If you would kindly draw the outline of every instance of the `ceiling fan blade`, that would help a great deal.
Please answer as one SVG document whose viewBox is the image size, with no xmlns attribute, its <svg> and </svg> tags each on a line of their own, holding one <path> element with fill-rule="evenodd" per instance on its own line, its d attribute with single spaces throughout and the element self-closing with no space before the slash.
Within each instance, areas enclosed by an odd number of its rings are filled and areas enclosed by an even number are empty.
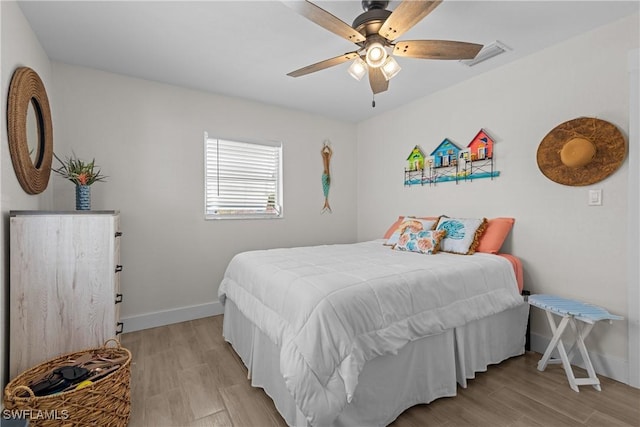
<svg viewBox="0 0 640 427">
<path fill-rule="evenodd" d="M 365 37 L 346 23 L 335 16 L 309 1 L 283 1 L 284 4 L 298 13 L 303 16 L 322 27 L 345 39 L 354 43 L 358 43 L 366 41 Z"/>
<path fill-rule="evenodd" d="M 297 77 L 301 76 L 325 69 L 330 67 L 335 66 L 354 59 L 360 56 L 355 52 L 346 53 L 342 55 L 329 59 L 307 66 L 291 72 L 286 75 L 293 77 Z"/>
<path fill-rule="evenodd" d="M 396 43 L 393 53 L 396 56 L 408 57 L 426 59 L 439 59 L 450 60 L 473 59 L 478 53 L 482 49 L 483 45 L 471 43 L 454 41 L 440 40 L 414 40 L 410 41 L 400 41 Z"/>
<path fill-rule="evenodd" d="M 369 67 L 368 72 L 369 76 L 369 80 L 371 88 L 374 94 L 380 93 L 388 90 L 389 82 L 385 78 L 380 68 Z"/>
<path fill-rule="evenodd" d="M 395 40 L 407 31 L 434 10 L 443 0 L 428 1 L 424 0 L 404 0 L 392 13 L 383 24 L 378 32 L 378 34 L 390 41 Z"/>
</svg>

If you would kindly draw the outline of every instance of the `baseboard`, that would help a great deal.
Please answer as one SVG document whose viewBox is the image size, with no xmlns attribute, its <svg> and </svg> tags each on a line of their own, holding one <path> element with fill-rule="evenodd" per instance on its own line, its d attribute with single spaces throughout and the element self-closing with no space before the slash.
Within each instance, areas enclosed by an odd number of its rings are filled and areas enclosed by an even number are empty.
<svg viewBox="0 0 640 427">
<path fill-rule="evenodd" d="M 628 372 L 628 362 L 624 359 L 600 354 L 589 350 L 589 357 L 597 374 L 607 377 L 629 385 Z M 531 333 L 531 350 L 543 354 L 552 338 Z M 580 355 L 577 351 L 571 364 L 585 369 Z M 554 356 L 557 356 L 557 350 L 554 350 Z"/>
<path fill-rule="evenodd" d="M 124 325 L 123 332 L 131 332 L 197 319 L 216 315 L 223 314 L 224 310 L 223 305 L 218 301 L 208 303 L 148 313 L 120 318 Z"/>
</svg>

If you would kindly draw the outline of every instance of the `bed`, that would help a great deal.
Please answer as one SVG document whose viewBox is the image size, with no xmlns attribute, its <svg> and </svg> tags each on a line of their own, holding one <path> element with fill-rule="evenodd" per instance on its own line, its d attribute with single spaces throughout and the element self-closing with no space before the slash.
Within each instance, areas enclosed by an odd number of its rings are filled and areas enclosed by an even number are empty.
<svg viewBox="0 0 640 427">
<path fill-rule="evenodd" d="M 263 388 L 287 423 L 292 426 L 385 426 L 413 405 L 456 394 L 457 384 L 466 388 L 466 381 L 493 364 L 523 353 L 529 308 L 521 295 L 521 265 L 516 257 L 481 253 L 465 256 L 440 252 L 434 255 L 393 250 L 383 245 L 384 239 L 358 243 L 251 251 L 236 255 L 228 266 L 218 292 L 220 301 L 225 305 L 223 334 L 246 365 L 253 386 Z"/>
</svg>

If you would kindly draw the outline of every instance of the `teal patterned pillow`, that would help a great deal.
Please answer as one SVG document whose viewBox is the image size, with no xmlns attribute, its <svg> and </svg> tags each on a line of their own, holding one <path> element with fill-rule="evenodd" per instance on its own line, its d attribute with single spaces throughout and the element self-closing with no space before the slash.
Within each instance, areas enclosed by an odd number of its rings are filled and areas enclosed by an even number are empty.
<svg viewBox="0 0 640 427">
<path fill-rule="evenodd" d="M 461 218 L 450 218 L 442 216 L 439 221 L 436 230 L 443 230 L 447 232 L 446 236 L 441 243 L 441 251 L 458 254 L 469 255 L 474 253 L 479 241 L 480 235 L 484 232 L 487 222 L 486 218 L 479 219 Z"/>
<path fill-rule="evenodd" d="M 400 235 L 398 242 L 394 247 L 394 249 L 399 250 L 423 253 L 424 254 L 434 254 L 438 252 L 441 241 L 446 234 L 444 230 L 437 231 L 433 230 L 426 231 L 422 231 L 415 233 L 408 231 Z"/>
</svg>

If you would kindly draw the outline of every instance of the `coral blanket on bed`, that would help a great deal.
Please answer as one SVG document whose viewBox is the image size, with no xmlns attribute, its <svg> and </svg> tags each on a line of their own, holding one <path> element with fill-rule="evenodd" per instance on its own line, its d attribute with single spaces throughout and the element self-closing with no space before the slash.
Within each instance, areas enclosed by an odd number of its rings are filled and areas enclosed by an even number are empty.
<svg viewBox="0 0 640 427">
<path fill-rule="evenodd" d="M 503 257 L 482 253 L 466 256 L 443 253 L 429 255 L 391 250 L 378 240 L 360 243 L 252 251 L 238 254 L 231 260 L 219 289 L 219 299 L 223 304 L 226 297 L 234 301 L 240 311 L 281 348 L 280 369 L 287 386 L 298 406 L 313 426 L 329 426 L 350 400 L 365 362 L 382 354 L 394 354 L 408 342 L 444 331 L 522 304 L 512 264 Z"/>
</svg>

